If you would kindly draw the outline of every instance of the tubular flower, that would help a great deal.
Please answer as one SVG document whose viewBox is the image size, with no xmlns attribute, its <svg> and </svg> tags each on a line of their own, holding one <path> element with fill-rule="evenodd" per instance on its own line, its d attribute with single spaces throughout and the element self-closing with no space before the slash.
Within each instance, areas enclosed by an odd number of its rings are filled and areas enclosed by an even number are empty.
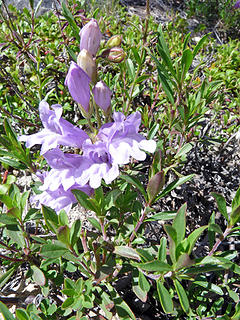
<svg viewBox="0 0 240 320">
<path fill-rule="evenodd" d="M 240 7 L 240 0 L 239 0 L 235 3 L 234 7 L 235 9 L 239 9 Z"/>
<path fill-rule="evenodd" d="M 45 152 L 60 145 L 81 148 L 83 141 L 89 138 L 87 134 L 82 130 L 69 122 L 61 118 L 62 112 L 62 107 L 59 105 L 53 105 L 51 110 L 48 103 L 45 101 L 41 101 L 39 107 L 40 118 L 44 127 L 42 131 L 32 135 L 23 135 L 19 137 L 19 141 L 23 141 L 26 142 L 26 147 L 30 148 L 34 145 L 38 144 L 42 144 L 41 150 L 41 154 L 47 153 Z"/>
<path fill-rule="evenodd" d="M 91 80 L 85 71 L 81 68 L 74 62 L 71 62 L 71 64 L 65 80 L 65 85 L 68 86 L 69 91 L 73 99 L 82 106 L 84 110 L 88 113 L 89 109 L 90 93 L 90 84 Z"/>
<path fill-rule="evenodd" d="M 97 105 L 103 110 L 107 113 L 108 109 L 109 110 L 111 103 L 111 97 L 112 93 L 108 86 L 102 81 L 99 81 L 95 86 L 92 91 L 94 96 L 94 99 Z"/>
<path fill-rule="evenodd" d="M 92 19 L 81 29 L 80 34 L 81 39 L 80 40 L 80 52 L 82 49 L 86 49 L 89 52 L 94 56 L 96 56 L 96 54 L 99 48 L 102 36 L 99 26 L 96 20 L 94 19 Z"/>
</svg>

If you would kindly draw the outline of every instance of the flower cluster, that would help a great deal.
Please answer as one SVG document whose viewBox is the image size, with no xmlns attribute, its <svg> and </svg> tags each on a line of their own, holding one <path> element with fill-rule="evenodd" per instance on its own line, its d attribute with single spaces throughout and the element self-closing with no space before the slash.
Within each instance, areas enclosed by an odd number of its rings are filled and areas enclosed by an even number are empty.
<svg viewBox="0 0 240 320">
<path fill-rule="evenodd" d="M 62 107 L 58 105 L 49 106 L 46 101 L 41 101 L 39 108 L 40 118 L 44 128 L 36 134 L 19 136 L 19 140 L 24 141 L 29 148 L 37 144 L 41 144 L 41 152 L 51 169 L 38 176 L 43 182 L 41 187 L 42 193 L 35 196 L 34 200 L 41 204 L 47 205 L 58 212 L 63 209 L 68 211 L 76 200 L 71 190 L 78 189 L 89 195 L 93 193 L 94 189 L 99 187 L 103 179 L 107 185 L 119 176 L 119 166 L 129 163 L 131 157 L 137 160 L 144 160 L 146 156 L 145 151 L 154 153 L 156 146 L 155 141 L 147 139 L 138 133 L 141 122 L 141 116 L 138 111 L 126 117 L 120 112 L 113 112 L 113 122 L 105 124 L 91 137 L 84 131 L 62 118 Z M 95 56 L 100 45 L 101 33 L 96 20 L 92 19 L 81 31 L 80 53 L 78 57 L 78 64 L 72 61 L 65 81 L 73 98 L 81 107 L 86 115 L 90 113 L 91 84 L 96 80 L 96 71 Z M 111 102 L 111 91 L 104 82 L 98 81 L 92 89 L 95 102 L 107 115 Z M 72 153 L 72 148 L 80 149 L 82 153 Z"/>
<path fill-rule="evenodd" d="M 50 172 L 46 172 L 41 178 L 44 184 L 39 188 L 44 192 L 34 198 L 40 203 L 51 207 L 57 211 L 64 209 L 68 211 L 76 200 L 71 192 L 72 189 L 79 189 L 90 195 L 94 188 L 98 188 L 101 184 L 102 179 L 108 184 L 112 182 L 119 174 L 119 166 L 129 163 L 131 157 L 137 160 L 144 160 L 146 156 L 145 151 L 154 152 L 156 147 L 155 141 L 151 140 L 146 140 L 142 135 L 138 133 L 141 122 L 141 116 L 138 111 L 126 117 L 120 112 L 113 112 L 113 122 L 104 124 L 100 129 L 97 135 L 91 140 L 88 134 L 79 128 L 73 125 L 69 122 L 61 118 L 62 110 L 61 106 L 57 105 L 52 105 L 52 111 L 46 101 L 41 101 L 39 108 L 40 116 L 44 128 L 38 133 L 31 135 L 24 135 L 18 138 L 21 141 L 25 141 L 28 148 L 36 144 L 42 144 L 41 153 L 44 157 L 51 168 Z M 81 155 L 68 152 L 64 152 L 59 148 L 63 146 L 76 147 L 82 150 Z"/>
</svg>

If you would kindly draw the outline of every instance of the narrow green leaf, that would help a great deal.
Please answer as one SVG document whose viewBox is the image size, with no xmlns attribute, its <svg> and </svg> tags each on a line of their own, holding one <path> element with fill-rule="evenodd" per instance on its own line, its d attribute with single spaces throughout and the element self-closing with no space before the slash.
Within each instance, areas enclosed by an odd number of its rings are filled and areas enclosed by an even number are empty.
<svg viewBox="0 0 240 320">
<path fill-rule="evenodd" d="M 51 208 L 43 205 L 42 208 L 43 215 L 45 220 L 45 222 L 48 228 L 55 233 L 56 233 L 59 226 L 58 221 L 58 217 L 55 211 Z"/>
<path fill-rule="evenodd" d="M 193 59 L 193 55 L 191 50 L 189 49 L 185 49 L 183 52 L 181 63 L 182 64 L 182 68 L 181 81 L 183 81 L 184 80 L 187 73 L 192 63 Z"/>
<path fill-rule="evenodd" d="M 99 221 L 92 217 L 88 217 L 87 219 L 93 226 L 94 227 L 101 232 L 102 231 L 101 226 L 99 222 Z"/>
<path fill-rule="evenodd" d="M 76 198 L 79 203 L 86 209 L 97 213 L 99 211 L 97 207 L 91 202 L 89 196 L 81 190 L 75 189 L 76 190 L 72 190 L 72 192 Z"/>
<path fill-rule="evenodd" d="M 65 3 L 65 1 L 62 1 L 62 13 L 63 15 L 66 19 L 71 27 L 72 30 L 77 41 L 80 42 L 79 29 L 74 19 L 74 17 L 70 11 Z"/>
<path fill-rule="evenodd" d="M 188 314 L 190 310 L 190 307 L 188 298 L 184 288 L 182 286 L 180 282 L 176 279 L 174 281 L 174 285 L 178 295 L 180 303 L 184 312 Z"/>
<path fill-rule="evenodd" d="M 175 218 L 176 214 L 176 212 L 174 211 L 169 211 L 158 213 L 145 220 L 146 221 L 153 221 L 164 220 L 162 221 L 167 220 L 171 220 Z"/>
<path fill-rule="evenodd" d="M 127 61 L 125 61 L 129 76 L 132 82 L 133 80 L 134 82 L 135 76 L 135 70 L 134 65 L 131 59 L 129 58 L 127 59 L 125 60 Z"/>
<path fill-rule="evenodd" d="M 193 58 L 194 58 L 203 45 L 205 41 L 206 41 L 210 34 L 209 32 L 208 34 L 204 35 L 200 40 L 195 47 L 193 51 Z"/>
<path fill-rule="evenodd" d="M 139 283 L 140 275 L 142 275 L 142 273 L 135 269 L 132 274 L 132 283 L 133 281 L 132 287 L 133 291 L 136 295 L 142 302 L 146 302 L 147 300 L 147 293 L 148 291 L 141 287 Z"/>
<path fill-rule="evenodd" d="M 207 289 L 210 291 L 211 291 L 218 294 L 218 295 L 222 295 L 224 294 L 222 289 L 218 286 L 212 283 L 205 281 L 194 281 L 193 284 L 198 285 Z"/>
<path fill-rule="evenodd" d="M 193 174 L 186 176 L 182 177 L 179 179 L 174 181 L 167 186 L 160 194 L 155 200 L 156 201 L 161 198 L 162 198 L 172 191 L 172 190 L 185 183 L 193 178 L 194 174 Z"/>
<path fill-rule="evenodd" d="M 64 210 L 61 210 L 58 216 L 58 224 L 61 226 L 68 226 L 69 223 L 68 216 Z"/>
<path fill-rule="evenodd" d="M 140 260 L 140 257 L 136 250 L 130 247 L 126 246 L 116 246 L 114 250 L 114 253 L 127 258 L 131 259 Z"/>
<path fill-rule="evenodd" d="M 21 309 L 17 309 L 16 312 L 16 316 L 18 320 L 31 320 L 28 314 L 24 309 L 20 308 Z"/>
<path fill-rule="evenodd" d="M 141 193 L 144 197 L 146 201 L 147 199 L 147 194 L 142 184 L 139 180 L 138 178 L 132 176 L 126 175 L 120 175 L 120 178 L 135 186 Z"/>
<path fill-rule="evenodd" d="M 46 279 L 44 274 L 37 266 L 33 265 L 32 264 L 31 269 L 33 273 L 32 276 L 34 281 L 40 286 L 44 286 L 46 282 Z"/>
<path fill-rule="evenodd" d="M 15 265 L 15 266 L 11 268 L 2 274 L 0 278 L 0 288 L 4 286 L 6 284 L 13 274 L 18 267 L 18 265 Z"/>
<path fill-rule="evenodd" d="M 131 47 L 131 52 L 132 50 L 135 59 L 138 65 L 141 65 L 141 59 L 139 55 L 138 50 L 136 47 Z"/>
<path fill-rule="evenodd" d="M 141 289 L 145 292 L 148 292 L 149 291 L 151 287 L 148 281 L 142 272 L 139 272 L 139 285 Z"/>
<path fill-rule="evenodd" d="M 207 226 L 202 226 L 195 230 L 188 236 L 187 241 L 187 249 L 188 247 L 187 253 L 190 255 L 197 240 L 203 231 L 207 228 L 209 227 Z"/>
<path fill-rule="evenodd" d="M 122 300 L 122 299 L 117 292 L 110 284 L 111 283 L 105 283 L 115 307 L 118 315 L 120 318 L 121 319 L 129 319 L 136 320 L 136 318 L 132 311 L 126 303 L 126 302 Z"/>
<path fill-rule="evenodd" d="M 131 263 L 136 267 L 137 267 L 146 271 L 153 272 L 157 272 L 162 273 L 172 271 L 172 267 L 168 264 L 162 261 L 156 260 L 152 260 L 154 261 L 143 263 Z"/>
<path fill-rule="evenodd" d="M 183 51 L 186 49 L 189 42 L 190 36 L 191 36 L 191 32 L 189 32 L 185 37 L 183 45 Z"/>
<path fill-rule="evenodd" d="M 160 302 L 165 313 L 172 313 L 173 311 L 173 302 L 171 296 L 168 291 L 159 279 L 157 282 L 157 290 Z"/>
<path fill-rule="evenodd" d="M 240 221 L 240 204 L 238 207 L 233 210 L 230 216 L 230 225 L 233 226 L 238 222 Z"/>
<path fill-rule="evenodd" d="M 166 259 L 167 255 L 167 241 L 166 237 L 162 237 L 160 241 L 160 244 L 158 252 L 158 260 L 163 261 L 163 263 Z"/>
<path fill-rule="evenodd" d="M 56 241 L 55 243 L 43 245 L 41 249 L 40 255 L 46 258 L 58 258 L 63 256 L 68 250 L 64 245 L 59 242 L 56 245 Z"/>
<path fill-rule="evenodd" d="M 172 226 L 173 226 L 177 233 L 177 244 L 178 244 L 183 240 L 185 236 L 186 226 L 186 211 L 187 205 L 186 203 L 182 205 L 178 211 L 177 214 L 174 219 L 173 222 Z"/>
<path fill-rule="evenodd" d="M 208 227 L 208 230 L 211 231 L 217 232 L 220 236 L 221 234 L 222 236 L 223 232 L 220 227 L 220 226 L 214 223 L 210 223 Z"/>
<path fill-rule="evenodd" d="M 72 247 L 73 247 L 80 237 L 81 233 L 81 221 L 82 220 L 79 219 L 75 220 L 70 230 L 70 242 Z"/>
<path fill-rule="evenodd" d="M 15 320 L 12 314 L 4 304 L 0 301 L 0 312 L 3 316 L 4 320 Z"/>
<path fill-rule="evenodd" d="M 226 201 L 224 197 L 220 194 L 219 193 L 211 192 L 211 194 L 215 199 L 216 200 L 219 212 L 223 215 L 228 222 L 229 222 L 229 217 L 227 212 Z"/>
</svg>

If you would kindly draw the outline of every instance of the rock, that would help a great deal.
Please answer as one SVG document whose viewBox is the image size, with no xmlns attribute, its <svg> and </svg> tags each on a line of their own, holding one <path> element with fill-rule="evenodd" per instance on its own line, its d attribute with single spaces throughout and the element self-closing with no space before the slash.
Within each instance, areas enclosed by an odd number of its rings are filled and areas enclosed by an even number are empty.
<svg viewBox="0 0 240 320">
<path fill-rule="evenodd" d="M 36 8 L 39 2 L 41 2 L 38 12 L 38 16 L 39 15 L 43 14 L 48 11 L 57 8 L 55 7 L 60 8 L 60 3 L 59 5 L 58 1 L 50 0 L 33 0 L 34 4 L 34 8 Z M 7 6 L 10 4 L 14 5 L 18 10 L 23 10 L 21 9 L 26 8 L 30 9 L 30 7 L 29 0 L 5 0 Z"/>
</svg>

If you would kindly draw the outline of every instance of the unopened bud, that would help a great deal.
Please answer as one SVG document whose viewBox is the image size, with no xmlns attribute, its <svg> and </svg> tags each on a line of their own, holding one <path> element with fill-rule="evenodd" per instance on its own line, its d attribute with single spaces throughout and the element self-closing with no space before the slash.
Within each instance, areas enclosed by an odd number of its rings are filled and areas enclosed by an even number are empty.
<svg viewBox="0 0 240 320">
<path fill-rule="evenodd" d="M 107 113 L 110 107 L 111 103 L 111 97 L 112 93 L 108 86 L 102 81 L 99 81 L 95 86 L 92 91 L 94 96 L 94 99 L 97 105 L 103 110 Z"/>
<path fill-rule="evenodd" d="M 91 19 L 90 22 L 89 22 L 81 29 L 80 34 L 81 39 L 80 40 L 80 52 L 82 49 L 86 49 L 89 52 L 94 56 L 95 56 L 99 48 L 102 36 L 99 26 L 96 20 L 95 19 Z"/>
<path fill-rule="evenodd" d="M 82 49 L 79 54 L 77 58 L 77 63 L 87 74 L 94 84 L 95 82 L 96 84 L 97 72 L 96 63 L 91 54 L 86 49 Z"/>
<path fill-rule="evenodd" d="M 122 41 L 122 37 L 119 35 L 115 35 L 111 37 L 107 42 L 106 46 L 109 48 L 117 47 L 120 46 L 120 45 Z"/>
<path fill-rule="evenodd" d="M 101 57 L 105 58 L 111 62 L 118 63 L 122 62 L 125 59 L 126 55 L 126 54 L 122 48 L 118 47 L 113 47 L 113 48 L 105 50 L 102 54 Z"/>
<path fill-rule="evenodd" d="M 147 192 L 149 199 L 150 204 L 162 189 L 165 183 L 165 174 L 163 170 L 160 172 L 159 172 L 152 177 L 148 183 L 147 188 Z"/>
</svg>

